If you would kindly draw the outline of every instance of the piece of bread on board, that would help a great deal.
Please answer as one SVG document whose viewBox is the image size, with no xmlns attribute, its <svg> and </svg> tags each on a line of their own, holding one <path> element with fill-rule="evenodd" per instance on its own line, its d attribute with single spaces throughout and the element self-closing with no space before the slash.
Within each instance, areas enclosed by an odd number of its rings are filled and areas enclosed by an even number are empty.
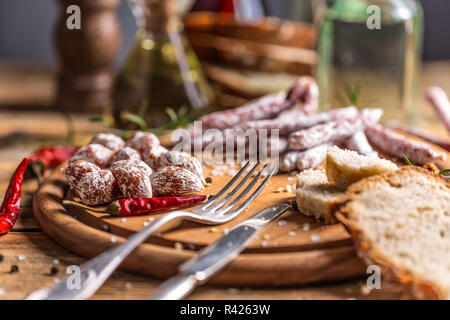
<svg viewBox="0 0 450 320">
<path fill-rule="evenodd" d="M 326 171 L 329 183 L 331 184 L 335 184 L 338 188 L 345 189 L 353 183 L 367 177 L 383 173 L 388 171 L 397 169 L 397 165 L 388 160 L 382 159 L 375 157 L 370 157 L 361 155 L 354 151 L 341 149 L 336 146 L 328 148 L 326 163 Z"/>
<path fill-rule="evenodd" d="M 423 168 L 412 166 L 407 166 L 400 169 L 364 179 L 350 186 L 346 193 L 336 204 L 334 208 L 334 214 L 339 221 L 343 223 L 352 235 L 359 254 L 367 263 L 379 265 L 382 270 L 382 276 L 390 276 L 407 285 L 415 296 L 422 299 L 450 299 L 450 182 L 437 174 L 432 172 L 432 168 Z"/>
<path fill-rule="evenodd" d="M 332 205 L 336 199 L 343 195 L 343 192 L 334 186 L 330 186 L 324 169 L 310 169 L 309 170 L 305 170 L 299 174 L 296 186 L 296 200 L 299 211 L 305 215 L 315 217 L 316 219 L 325 220 L 326 223 L 332 223 L 336 221 L 331 214 Z"/>
</svg>

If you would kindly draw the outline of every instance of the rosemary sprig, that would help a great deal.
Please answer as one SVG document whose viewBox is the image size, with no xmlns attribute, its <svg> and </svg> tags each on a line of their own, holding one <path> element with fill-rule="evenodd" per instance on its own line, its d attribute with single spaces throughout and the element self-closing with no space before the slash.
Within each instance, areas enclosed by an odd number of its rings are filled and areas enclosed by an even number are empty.
<svg viewBox="0 0 450 320">
<path fill-rule="evenodd" d="M 412 163 L 405 154 L 402 155 L 403 159 L 407 165 L 414 166 Z"/>
<path fill-rule="evenodd" d="M 137 125 L 141 131 L 149 131 L 148 127 L 145 120 L 141 117 L 138 115 L 127 112 L 120 113 L 122 118 Z"/>
<path fill-rule="evenodd" d="M 446 169 L 441 171 L 437 174 L 444 176 L 446 178 L 450 178 L 450 176 L 446 176 L 449 174 L 450 174 L 450 169 Z M 403 159 L 407 165 L 413 165 L 409 159 L 408 159 L 406 155 L 403 155 Z"/>
<path fill-rule="evenodd" d="M 144 99 L 139 109 L 137 114 L 126 112 L 121 113 L 121 118 L 137 125 L 140 131 L 149 131 L 154 133 L 157 135 L 161 135 L 170 130 L 185 126 L 191 122 L 196 118 L 197 114 L 196 110 L 189 111 L 187 107 L 183 106 L 177 111 L 171 108 L 166 108 L 165 112 L 166 112 L 169 118 L 169 122 L 162 126 L 154 128 L 148 128 L 147 124 L 144 118 L 148 107 L 148 103 Z M 128 130 L 114 129 L 115 123 L 112 117 L 103 116 L 98 116 L 88 119 L 92 122 L 100 122 L 123 137 L 128 137 L 133 130 Z"/>
<path fill-rule="evenodd" d="M 362 87 L 360 84 L 356 84 L 353 88 L 350 83 L 345 83 L 343 93 L 337 92 L 336 93 L 336 99 L 338 100 L 342 107 L 346 107 L 350 105 L 356 106 L 357 108 L 359 101 L 361 95 Z"/>
</svg>

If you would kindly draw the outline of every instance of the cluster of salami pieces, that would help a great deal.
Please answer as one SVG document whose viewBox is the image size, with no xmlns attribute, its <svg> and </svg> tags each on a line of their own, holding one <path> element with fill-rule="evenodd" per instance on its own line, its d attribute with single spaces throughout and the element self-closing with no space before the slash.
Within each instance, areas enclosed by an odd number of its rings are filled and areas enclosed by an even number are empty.
<svg viewBox="0 0 450 320">
<path fill-rule="evenodd" d="M 170 151 L 160 145 L 159 139 L 152 133 L 137 131 L 126 142 L 116 135 L 108 133 L 102 133 L 95 135 L 89 144 L 77 150 L 70 160 L 68 166 L 62 170 L 70 186 L 86 205 L 95 205 L 110 202 L 119 197 L 141 197 L 150 198 L 155 195 L 180 195 L 203 190 L 205 182 L 202 165 L 199 160 L 189 154 L 178 151 Z"/>
<path fill-rule="evenodd" d="M 202 140 L 201 144 L 204 148 L 215 143 L 214 138 L 203 133 L 207 129 L 213 128 L 225 131 L 226 129 L 255 130 L 278 130 L 278 151 L 280 155 L 280 170 L 286 172 L 296 170 L 302 170 L 316 167 L 324 161 L 328 146 L 338 145 L 367 156 L 379 156 L 372 146 L 388 155 L 400 158 L 405 155 L 415 164 L 420 165 L 443 159 L 445 154 L 437 152 L 429 145 L 408 138 L 378 124 L 383 113 L 381 109 L 368 108 L 360 110 L 353 106 L 317 113 L 319 92 L 315 81 L 309 77 L 300 77 L 287 92 L 268 95 L 250 102 L 238 108 L 209 114 L 200 118 L 203 131 L 201 137 L 193 135 L 193 141 Z M 448 123 L 449 110 L 443 111 L 443 107 L 448 101 L 443 98 L 441 92 L 431 92 L 429 96 L 436 109 Z"/>
</svg>

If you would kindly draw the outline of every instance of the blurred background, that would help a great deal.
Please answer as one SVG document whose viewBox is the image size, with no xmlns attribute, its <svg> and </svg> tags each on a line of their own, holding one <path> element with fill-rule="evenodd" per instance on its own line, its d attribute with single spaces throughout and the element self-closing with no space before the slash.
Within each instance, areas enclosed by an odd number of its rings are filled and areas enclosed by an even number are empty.
<svg viewBox="0 0 450 320">
<path fill-rule="evenodd" d="M 418 119 L 435 121 L 427 108 L 423 113 L 416 108 L 423 103 L 422 88 L 434 84 L 450 92 L 450 83 L 447 79 L 450 68 L 450 1 L 446 0 L 266 0 L 180 0 L 176 1 L 124 0 L 73 1 L 67 0 L 2 0 L 0 4 L 0 108 L 7 111 L 22 108 L 57 110 L 69 112 L 107 114 L 118 127 L 129 127 L 130 114 L 144 119 L 149 127 L 167 126 L 167 121 L 176 120 L 169 128 L 182 125 L 202 113 L 238 106 L 253 98 L 287 88 L 298 75 L 313 75 L 319 83 L 322 109 L 357 103 L 351 99 L 358 93 L 360 105 L 384 108 L 386 117 L 412 123 Z M 366 29 L 367 8 L 373 1 L 382 7 L 383 28 L 378 32 Z M 70 4 L 79 4 L 82 8 L 81 16 L 82 30 L 68 30 L 64 24 L 69 14 L 64 11 Z M 184 29 L 177 30 L 178 21 L 184 21 Z"/>
<path fill-rule="evenodd" d="M 58 15 L 57 0 L 2 0 L 0 4 L 0 58 L 5 59 L 31 61 L 52 65 L 56 64 L 53 40 L 54 26 Z M 425 29 L 423 57 L 426 60 L 450 59 L 450 0 L 421 0 L 425 17 Z M 263 0 L 267 14 L 285 19 L 308 22 L 312 22 L 311 0 Z M 136 22 L 126 2 L 122 0 L 118 13 L 123 30 L 124 40 L 118 59 L 119 63 L 123 61 L 133 42 L 136 31 Z M 212 10 L 218 10 L 218 2 L 213 0 L 205 0 L 194 5 L 193 10 L 207 9 Z M 77 0 L 72 2 L 76 4 Z"/>
</svg>

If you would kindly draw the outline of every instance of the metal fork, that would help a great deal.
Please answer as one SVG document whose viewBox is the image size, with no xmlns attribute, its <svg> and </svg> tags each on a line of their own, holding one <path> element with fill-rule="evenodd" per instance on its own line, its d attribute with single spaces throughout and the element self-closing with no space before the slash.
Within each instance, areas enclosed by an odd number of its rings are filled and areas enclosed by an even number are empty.
<svg viewBox="0 0 450 320">
<path fill-rule="evenodd" d="M 222 197 L 235 183 L 239 179 L 250 164 L 248 161 L 241 169 L 215 196 L 211 197 L 208 201 L 189 212 L 179 210 L 168 213 L 147 227 L 129 237 L 127 241 L 108 250 L 80 266 L 79 279 L 80 279 L 78 288 L 68 288 L 67 284 L 68 276 L 62 279 L 54 285 L 39 289 L 31 294 L 25 299 L 32 300 L 84 299 L 86 299 L 93 295 L 121 263 L 137 246 L 143 242 L 152 234 L 171 222 L 178 221 L 182 219 L 194 221 L 206 224 L 221 224 L 230 221 L 239 215 L 242 211 L 246 209 L 262 190 L 276 170 L 276 166 L 272 166 L 267 163 L 263 166 L 242 192 L 233 199 L 233 196 L 237 194 L 261 163 L 258 161 L 244 177 L 239 182 L 231 192 Z M 239 203 L 251 190 L 258 181 L 264 171 L 267 175 L 265 178 L 248 198 L 241 203 Z"/>
</svg>

